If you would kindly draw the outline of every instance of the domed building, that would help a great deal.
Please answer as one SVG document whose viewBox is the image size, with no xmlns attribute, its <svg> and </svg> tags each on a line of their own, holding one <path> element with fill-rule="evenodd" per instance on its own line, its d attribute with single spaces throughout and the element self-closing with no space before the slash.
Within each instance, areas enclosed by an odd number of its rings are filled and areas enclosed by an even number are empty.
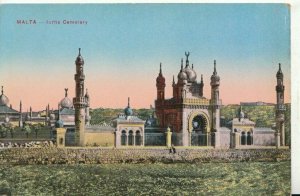
<svg viewBox="0 0 300 196">
<path fill-rule="evenodd" d="M 20 102 L 20 112 L 12 108 L 12 105 L 9 105 L 9 99 L 4 93 L 3 86 L 1 87 L 0 104 L 0 124 L 5 123 L 10 123 L 14 125 L 14 126 L 18 126 L 23 123 L 22 122 L 21 109 L 22 105 Z"/>
<path fill-rule="evenodd" d="M 191 146 L 209 146 L 211 145 L 216 146 L 220 145 L 219 135 L 221 131 L 220 126 L 220 113 L 221 101 L 219 98 L 219 92 L 220 78 L 217 74 L 216 67 L 216 63 L 214 60 L 214 71 L 211 77 L 211 99 L 207 99 L 203 94 L 203 89 L 204 85 L 202 74 L 199 82 L 197 82 L 197 74 L 192 63 L 190 67 L 189 58 L 190 52 L 185 52 L 186 60 L 184 68 L 183 59 L 181 59 L 181 68 L 177 76 L 177 82 L 175 82 L 175 78 L 173 75 L 173 81 L 172 85 L 173 91 L 173 97 L 169 99 L 165 99 L 164 95 L 165 93 L 165 79 L 162 73 L 161 64 L 159 74 L 156 80 L 157 94 L 157 98 L 155 101 L 155 109 L 159 127 L 164 130 L 169 126 L 173 132 L 174 137 L 173 142 L 176 145 Z"/>
</svg>

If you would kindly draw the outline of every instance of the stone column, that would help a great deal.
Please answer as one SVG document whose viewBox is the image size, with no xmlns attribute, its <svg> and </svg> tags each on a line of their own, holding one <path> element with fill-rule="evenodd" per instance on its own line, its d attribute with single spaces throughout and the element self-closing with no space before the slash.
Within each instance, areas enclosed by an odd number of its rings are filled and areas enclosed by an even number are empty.
<svg viewBox="0 0 300 196">
<path fill-rule="evenodd" d="M 57 137 L 56 142 L 58 148 L 62 148 L 65 147 L 65 137 L 66 129 L 64 128 L 56 128 L 57 133 Z"/>
<path fill-rule="evenodd" d="M 216 131 L 215 133 L 214 131 L 215 142 L 215 146 L 213 147 L 218 148 L 220 147 L 220 132 Z"/>
<path fill-rule="evenodd" d="M 279 148 L 280 146 L 280 133 L 279 132 L 275 132 L 275 138 L 276 148 Z"/>
<path fill-rule="evenodd" d="M 190 139 L 189 135 L 190 136 L 187 125 L 188 123 L 187 119 L 186 118 L 186 112 L 183 112 L 183 116 L 182 119 L 183 117 L 182 130 L 182 145 L 185 146 L 189 146 L 190 144 Z"/>
<path fill-rule="evenodd" d="M 118 129 L 116 129 L 115 134 L 115 147 L 120 147 L 121 145 L 120 139 L 121 139 L 120 133 Z"/>
<path fill-rule="evenodd" d="M 129 134 L 129 133 L 126 132 L 126 146 L 128 146 L 128 140 L 129 136 L 128 138 Z"/>
<path fill-rule="evenodd" d="M 171 148 L 172 144 L 172 136 L 171 138 L 172 134 L 171 129 L 168 127 L 166 134 L 166 146 L 169 148 Z"/>
<path fill-rule="evenodd" d="M 135 139 L 136 141 L 136 136 L 134 131 L 133 133 L 133 138 L 132 136 L 133 142 L 133 146 L 135 146 L 135 141 L 136 143 Z"/>
<path fill-rule="evenodd" d="M 234 132 L 232 133 L 231 134 L 232 139 L 231 144 L 231 148 L 234 148 L 235 149 L 239 147 L 240 143 L 240 136 L 239 132 Z"/>
</svg>

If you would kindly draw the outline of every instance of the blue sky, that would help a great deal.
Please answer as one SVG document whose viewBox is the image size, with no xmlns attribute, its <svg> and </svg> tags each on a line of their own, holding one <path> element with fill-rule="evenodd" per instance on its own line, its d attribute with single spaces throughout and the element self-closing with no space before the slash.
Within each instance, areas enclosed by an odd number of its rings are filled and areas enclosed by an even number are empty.
<svg viewBox="0 0 300 196">
<path fill-rule="evenodd" d="M 117 4 L 98 4 L 57 5 L 22 4 L 18 5 L 1 5 L 0 10 L 0 79 L 0 83 L 9 86 L 13 81 L 12 74 L 20 73 L 32 77 L 17 78 L 25 83 L 38 83 L 41 75 L 63 81 L 68 77 L 70 82 L 65 82 L 71 89 L 74 85 L 73 75 L 75 71 L 74 62 L 80 46 L 86 62 L 85 72 L 90 78 L 87 82 L 95 92 L 97 86 L 91 83 L 99 81 L 99 85 L 114 83 L 118 81 L 131 84 L 135 81 L 143 81 L 148 94 L 153 91 L 153 96 L 137 107 L 146 107 L 153 102 L 155 95 L 155 81 L 160 61 L 163 65 L 163 72 L 167 80 L 167 91 L 171 92 L 172 75 L 177 75 L 180 67 L 180 60 L 184 55 L 184 51 L 191 51 L 190 59 L 199 75 L 204 73 L 206 85 L 206 94 L 209 99 L 209 78 L 212 72 L 213 60 L 217 60 L 218 70 L 224 85 L 223 95 L 233 93 L 227 91 L 232 83 L 236 96 L 241 96 L 240 101 L 275 101 L 274 86 L 274 76 L 278 68 L 277 64 L 281 61 L 285 76 L 286 85 L 290 83 L 290 11 L 288 6 L 283 4 Z M 41 22 L 48 20 L 83 20 L 87 21 L 88 25 L 48 25 Z M 258 82 L 269 83 L 267 87 L 257 92 L 249 92 L 249 94 L 261 94 L 252 100 L 242 90 L 251 85 L 260 86 Z M 16 25 L 18 19 L 28 20 L 35 19 L 38 25 Z M 131 93 L 137 99 L 141 99 L 138 94 L 127 90 L 124 97 Z M 65 86 L 53 82 L 62 93 Z M 224 101 L 231 104 L 237 100 L 231 101 L 229 97 Z M 105 105 L 105 102 L 98 101 L 97 105 Z M 115 105 L 120 106 L 124 102 L 118 101 Z M 51 83 L 51 79 L 45 79 L 45 83 Z M 271 93 L 274 99 L 267 98 Z M 24 87 L 15 85 L 15 89 Z M 101 81 L 102 75 L 107 80 Z M 290 91 L 289 84 L 287 90 L 288 95 Z M 33 87 L 36 91 L 39 87 Z M 94 97 L 98 100 L 102 97 Z"/>
</svg>

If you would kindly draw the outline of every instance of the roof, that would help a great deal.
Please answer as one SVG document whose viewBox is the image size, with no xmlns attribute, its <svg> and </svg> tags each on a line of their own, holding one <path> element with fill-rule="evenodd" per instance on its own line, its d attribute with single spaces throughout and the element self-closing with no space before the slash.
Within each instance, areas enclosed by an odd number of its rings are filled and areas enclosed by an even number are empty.
<svg viewBox="0 0 300 196">
<path fill-rule="evenodd" d="M 127 116 L 123 114 L 119 114 L 121 115 L 117 115 L 119 116 L 115 119 L 113 120 L 116 121 L 118 123 L 140 123 L 144 124 L 145 122 L 145 121 L 141 119 L 136 116 Z"/>
<path fill-rule="evenodd" d="M 0 114 L 19 114 L 19 112 L 13 109 L 12 109 L 9 107 L 5 105 L 0 105 Z"/>
<path fill-rule="evenodd" d="M 239 118 L 234 118 L 233 120 L 228 122 L 228 124 L 233 125 L 251 125 L 255 126 L 255 122 L 252 121 L 247 118 L 241 118 L 239 121 Z"/>
<path fill-rule="evenodd" d="M 64 108 L 60 110 L 60 115 L 75 115 L 75 110 L 74 109 Z"/>
<path fill-rule="evenodd" d="M 272 129 L 267 127 L 256 127 L 258 128 L 254 128 L 254 132 L 259 133 L 270 132 L 274 132 L 276 131 Z"/>
</svg>

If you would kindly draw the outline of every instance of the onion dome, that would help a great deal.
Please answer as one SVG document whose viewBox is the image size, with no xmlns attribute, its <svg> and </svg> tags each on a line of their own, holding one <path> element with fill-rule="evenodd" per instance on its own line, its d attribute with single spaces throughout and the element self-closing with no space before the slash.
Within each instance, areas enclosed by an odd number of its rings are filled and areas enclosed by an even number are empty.
<svg viewBox="0 0 300 196">
<path fill-rule="evenodd" d="M 50 114 L 50 120 L 55 120 L 55 114 Z"/>
<path fill-rule="evenodd" d="M 72 108 L 73 106 L 73 104 L 71 100 L 67 97 L 68 95 L 68 88 L 65 88 L 65 96 L 60 102 L 61 107 L 64 108 Z"/>
<path fill-rule="evenodd" d="M 128 96 L 128 105 L 124 110 L 125 115 L 127 116 L 131 116 L 133 113 L 132 109 L 130 107 L 130 99 Z"/>
<path fill-rule="evenodd" d="M 80 52 L 81 50 L 81 48 L 79 48 L 79 53 L 76 59 L 75 63 L 78 64 L 83 65 L 84 63 L 83 57 L 82 57 Z"/>
<path fill-rule="evenodd" d="M 220 77 L 217 75 L 216 66 L 216 60 L 214 60 L 214 71 L 212 76 L 211 77 L 211 81 L 214 82 L 219 82 L 220 81 Z"/>
<path fill-rule="evenodd" d="M 239 114 L 238 115 L 239 119 L 243 119 L 245 116 L 244 112 L 242 110 L 242 106 L 240 106 L 239 110 Z"/>
<path fill-rule="evenodd" d="M 177 77 L 179 81 L 180 80 L 187 80 L 187 75 L 184 71 L 183 73 L 183 58 L 181 61 L 181 68 L 180 72 L 179 72 Z"/>
<path fill-rule="evenodd" d="M 55 127 L 58 128 L 63 128 L 64 126 L 64 122 L 61 120 L 57 120 L 55 123 Z"/>
<path fill-rule="evenodd" d="M 2 88 L 0 98 L 0 105 L 3 106 L 7 106 L 9 104 L 9 100 L 7 96 L 4 95 L 3 90 L 3 85 Z"/>
<path fill-rule="evenodd" d="M 282 79 L 283 78 L 283 74 L 281 69 L 281 65 L 279 62 L 279 70 L 277 72 L 276 76 L 277 78 L 281 78 Z"/>
<path fill-rule="evenodd" d="M 162 66 L 160 62 L 160 71 L 158 77 L 156 79 L 156 83 L 159 84 L 165 84 L 165 79 L 162 74 Z"/>
</svg>

